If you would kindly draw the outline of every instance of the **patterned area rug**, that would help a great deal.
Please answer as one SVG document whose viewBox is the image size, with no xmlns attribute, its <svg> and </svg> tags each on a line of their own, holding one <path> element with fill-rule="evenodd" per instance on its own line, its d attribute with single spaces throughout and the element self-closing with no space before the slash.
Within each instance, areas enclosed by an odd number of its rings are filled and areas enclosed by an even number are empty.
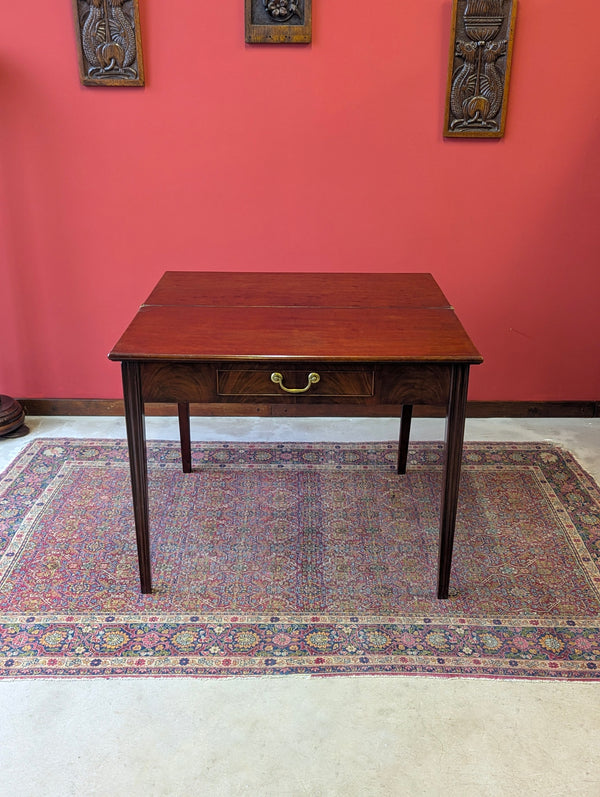
<svg viewBox="0 0 600 797">
<path fill-rule="evenodd" d="M 35 440 L 0 478 L 0 672 L 3 677 L 211 676 L 283 674 L 407 674 L 592 680 L 600 677 L 600 489 L 569 454 L 547 444 L 466 444 L 449 601 L 435 599 L 442 450 L 441 444 L 412 443 L 407 475 L 395 473 L 396 444 L 199 444 L 193 446 L 194 474 L 182 474 L 177 443 L 149 442 L 150 514 L 155 595 L 141 596 L 139 588 L 126 443 L 107 440 Z"/>
</svg>

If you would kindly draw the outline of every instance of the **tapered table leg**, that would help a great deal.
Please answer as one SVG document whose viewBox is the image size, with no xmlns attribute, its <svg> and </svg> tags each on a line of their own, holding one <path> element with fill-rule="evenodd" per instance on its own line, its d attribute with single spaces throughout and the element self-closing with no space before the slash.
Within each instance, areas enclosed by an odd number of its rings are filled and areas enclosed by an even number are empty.
<svg viewBox="0 0 600 797">
<path fill-rule="evenodd" d="M 148 510 L 148 484 L 144 413 L 144 405 L 141 384 L 140 366 L 139 362 L 123 361 L 122 366 L 122 373 L 127 434 L 130 464 L 132 492 L 141 589 L 141 593 L 148 594 L 152 592 L 152 586 Z"/>
<path fill-rule="evenodd" d="M 465 420 L 469 370 L 468 364 L 453 365 L 451 377 L 450 394 L 446 422 L 445 445 L 445 457 L 441 511 L 439 550 L 438 591 L 438 599 L 448 598 L 454 536 L 458 500 Z"/>
<path fill-rule="evenodd" d="M 188 402 L 180 402 L 178 405 L 178 411 L 182 468 L 184 473 L 192 473 L 191 448 L 190 421 L 190 411 Z"/>
<path fill-rule="evenodd" d="M 400 423 L 399 445 L 398 449 L 397 472 L 404 475 L 406 472 L 411 423 L 413 409 L 412 405 L 403 405 Z"/>
</svg>

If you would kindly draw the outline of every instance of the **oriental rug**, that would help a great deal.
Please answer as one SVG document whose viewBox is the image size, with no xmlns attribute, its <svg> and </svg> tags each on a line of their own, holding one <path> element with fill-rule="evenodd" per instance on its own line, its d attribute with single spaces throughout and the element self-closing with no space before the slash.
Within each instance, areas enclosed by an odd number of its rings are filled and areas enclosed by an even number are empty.
<svg viewBox="0 0 600 797">
<path fill-rule="evenodd" d="M 412 443 L 407 475 L 395 473 L 396 443 L 335 444 L 193 443 L 194 473 L 182 474 L 177 443 L 149 442 L 150 518 L 155 594 L 140 595 L 126 442 L 110 440 L 40 439 L 31 442 L 0 478 L 0 678 L 169 676 L 397 674 L 590 680 L 600 679 L 600 489 L 568 453 L 546 443 L 466 444 L 449 600 L 435 599 L 443 445 L 435 443 Z"/>
</svg>

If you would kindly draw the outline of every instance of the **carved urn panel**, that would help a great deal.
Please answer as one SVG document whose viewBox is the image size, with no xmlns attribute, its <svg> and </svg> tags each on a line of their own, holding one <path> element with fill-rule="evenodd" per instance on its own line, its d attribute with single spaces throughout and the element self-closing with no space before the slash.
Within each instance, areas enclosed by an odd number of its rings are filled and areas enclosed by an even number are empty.
<svg viewBox="0 0 600 797">
<path fill-rule="evenodd" d="M 310 43 L 312 35 L 312 0 L 245 0 L 245 40 L 249 43 Z"/>
<path fill-rule="evenodd" d="M 450 137 L 500 137 L 504 134 L 517 0 L 453 0 L 453 13 L 448 84 L 444 130 L 444 135 Z"/>
<path fill-rule="evenodd" d="M 144 75 L 139 17 L 138 0 L 73 0 L 78 49 L 81 82 L 85 85 L 102 86 L 144 86 Z"/>
</svg>

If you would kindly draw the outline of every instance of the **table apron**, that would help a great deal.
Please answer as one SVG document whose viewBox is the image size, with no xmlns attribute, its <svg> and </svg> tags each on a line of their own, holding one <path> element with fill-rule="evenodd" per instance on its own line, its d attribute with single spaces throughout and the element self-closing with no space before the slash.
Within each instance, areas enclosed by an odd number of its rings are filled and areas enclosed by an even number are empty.
<svg viewBox="0 0 600 797">
<path fill-rule="evenodd" d="M 453 365 L 446 363 L 343 363 L 264 361 L 234 362 L 139 362 L 143 402 L 218 404 L 240 404 L 305 405 L 307 410 L 311 405 L 400 406 L 407 404 L 448 405 Z M 298 391 L 308 385 L 308 374 L 319 373 L 319 381 L 302 392 L 290 393 L 270 380 L 273 372 L 282 374 L 284 385 Z"/>
</svg>

